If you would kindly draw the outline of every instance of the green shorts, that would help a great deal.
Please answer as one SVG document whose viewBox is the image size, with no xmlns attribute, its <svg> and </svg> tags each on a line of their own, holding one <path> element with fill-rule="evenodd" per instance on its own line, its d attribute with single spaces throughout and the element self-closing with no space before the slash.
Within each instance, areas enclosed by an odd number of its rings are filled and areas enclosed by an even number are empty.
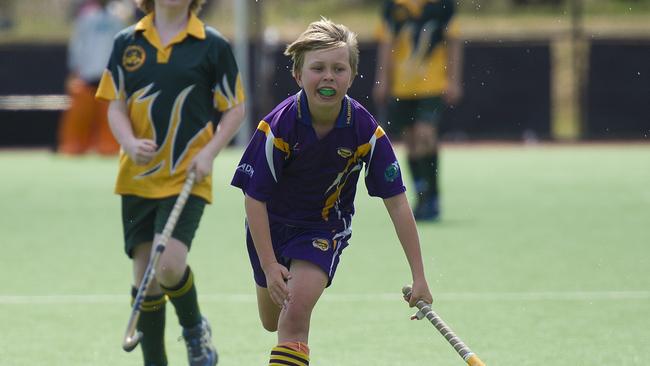
<svg viewBox="0 0 650 366">
<path fill-rule="evenodd" d="M 168 217 L 176 201 L 177 195 L 160 199 L 150 199 L 132 195 L 122 195 L 122 218 L 124 234 L 125 251 L 128 256 L 132 258 L 133 250 L 139 244 L 153 241 L 154 235 L 162 233 Z M 182 242 L 190 249 L 192 241 L 207 203 L 204 199 L 197 196 L 190 195 L 172 233 L 172 237 Z"/>
<path fill-rule="evenodd" d="M 414 99 L 392 99 L 388 106 L 388 119 L 389 123 L 385 126 L 388 134 L 396 134 L 400 133 L 405 129 L 414 125 L 416 121 L 433 125 L 435 128 L 439 125 L 442 114 L 446 106 L 441 96 L 430 97 Z"/>
</svg>

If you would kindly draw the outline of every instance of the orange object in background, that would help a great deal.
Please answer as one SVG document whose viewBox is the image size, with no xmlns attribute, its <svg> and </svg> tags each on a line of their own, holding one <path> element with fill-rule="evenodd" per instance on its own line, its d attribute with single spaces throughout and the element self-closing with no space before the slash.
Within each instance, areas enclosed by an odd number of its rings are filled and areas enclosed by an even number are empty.
<svg viewBox="0 0 650 366">
<path fill-rule="evenodd" d="M 70 98 L 69 108 L 62 115 L 58 132 L 58 152 L 71 155 L 78 155 L 93 151 L 103 155 L 116 155 L 119 151 L 120 147 L 111 133 L 107 118 L 108 102 L 93 98 L 97 89 L 95 86 L 89 85 L 79 78 L 72 78 L 67 83 L 67 87 Z"/>
</svg>

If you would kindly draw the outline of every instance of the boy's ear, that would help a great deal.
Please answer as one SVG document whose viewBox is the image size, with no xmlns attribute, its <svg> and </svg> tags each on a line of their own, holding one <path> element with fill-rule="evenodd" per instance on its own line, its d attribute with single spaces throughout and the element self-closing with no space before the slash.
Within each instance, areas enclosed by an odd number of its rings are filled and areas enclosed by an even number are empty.
<svg viewBox="0 0 650 366">
<path fill-rule="evenodd" d="M 296 82 L 301 89 L 303 86 L 301 80 L 301 76 L 300 72 L 295 72 L 294 74 L 293 72 L 293 77 Z"/>
</svg>

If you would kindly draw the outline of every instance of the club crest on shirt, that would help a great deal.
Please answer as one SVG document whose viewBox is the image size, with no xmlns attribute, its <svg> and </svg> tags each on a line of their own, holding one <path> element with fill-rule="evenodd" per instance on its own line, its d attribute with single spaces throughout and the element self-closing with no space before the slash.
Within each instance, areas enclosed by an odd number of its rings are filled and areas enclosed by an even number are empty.
<svg viewBox="0 0 650 366">
<path fill-rule="evenodd" d="M 385 170 L 384 175 L 385 180 L 388 182 L 392 182 L 396 180 L 400 175 L 400 170 L 399 165 L 397 161 L 395 161 L 389 165 L 388 166 Z"/>
<path fill-rule="evenodd" d="M 123 54 L 122 60 L 122 64 L 125 69 L 130 72 L 134 71 L 140 68 L 144 64 L 146 57 L 145 50 L 141 46 L 137 45 L 129 45 L 125 50 Z"/>
<path fill-rule="evenodd" d="M 329 240 L 327 239 L 319 238 L 315 238 L 314 240 L 313 238 L 312 244 L 314 247 L 319 249 L 323 251 L 327 251 L 329 248 Z"/>
<path fill-rule="evenodd" d="M 347 158 L 351 157 L 353 153 L 351 149 L 343 147 L 339 147 L 337 150 L 337 154 L 342 157 L 347 159 Z"/>
</svg>

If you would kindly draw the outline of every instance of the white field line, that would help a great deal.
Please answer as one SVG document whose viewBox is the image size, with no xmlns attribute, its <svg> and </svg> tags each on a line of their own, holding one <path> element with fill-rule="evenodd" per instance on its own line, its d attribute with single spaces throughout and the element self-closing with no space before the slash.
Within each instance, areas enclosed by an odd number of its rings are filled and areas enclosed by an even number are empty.
<svg viewBox="0 0 650 366">
<path fill-rule="evenodd" d="M 650 291 L 553 291 L 547 292 L 482 292 L 434 293 L 434 301 L 491 301 L 495 302 L 512 301 L 587 301 L 650 300 Z M 128 295 L 103 294 L 75 295 L 62 295 L 0 295 L 0 305 L 19 304 L 99 304 L 122 303 L 128 302 Z M 400 294 L 392 293 L 342 294 L 325 294 L 320 301 L 336 303 L 363 302 L 375 302 L 380 301 L 387 302 L 400 300 Z M 222 294 L 210 294 L 200 295 L 200 301 L 210 303 L 254 303 L 256 299 L 254 294 L 244 294 L 224 293 Z"/>
</svg>

